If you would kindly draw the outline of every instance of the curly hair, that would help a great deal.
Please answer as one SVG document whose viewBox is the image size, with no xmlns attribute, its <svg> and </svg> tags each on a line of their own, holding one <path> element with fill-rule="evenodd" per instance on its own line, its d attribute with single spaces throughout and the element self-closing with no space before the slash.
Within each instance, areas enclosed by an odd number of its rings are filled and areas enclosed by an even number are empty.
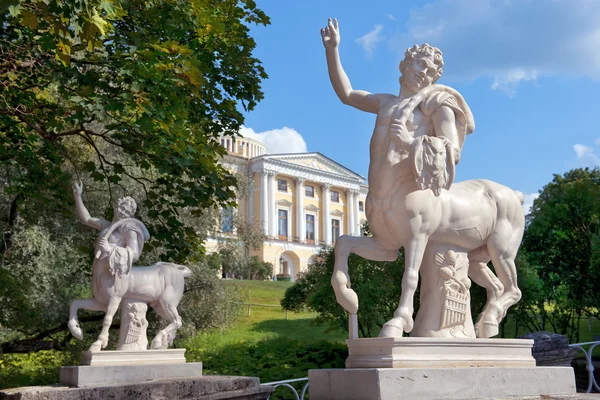
<svg viewBox="0 0 600 400">
<path fill-rule="evenodd" d="M 444 64 L 441 50 L 426 43 L 421 46 L 415 45 L 411 48 L 408 48 L 405 53 L 405 58 L 400 62 L 399 69 L 402 75 L 404 71 L 407 61 L 411 61 L 419 57 L 431 57 L 434 63 L 437 67 L 437 71 L 436 75 L 433 80 L 433 84 L 440 78 L 443 72 L 442 68 Z"/>
<path fill-rule="evenodd" d="M 121 198 L 118 201 L 117 205 L 117 209 L 120 213 L 125 215 L 128 217 L 132 217 L 134 216 L 137 209 L 137 205 L 135 201 L 132 197 L 128 196 Z"/>
</svg>

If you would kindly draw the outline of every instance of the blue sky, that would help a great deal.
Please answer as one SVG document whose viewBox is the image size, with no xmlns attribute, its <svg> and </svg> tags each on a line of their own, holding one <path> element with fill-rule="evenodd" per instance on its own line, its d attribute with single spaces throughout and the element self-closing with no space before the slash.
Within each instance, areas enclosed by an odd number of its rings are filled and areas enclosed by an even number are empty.
<svg viewBox="0 0 600 400">
<path fill-rule="evenodd" d="M 476 129 L 466 140 L 457 170 L 457 180 L 484 178 L 493 180 L 524 192 L 528 200 L 557 174 L 576 167 L 600 165 L 600 100 L 596 92 L 600 92 L 600 0 L 496 0 L 377 1 L 331 0 L 326 2 L 313 0 L 294 1 L 258 0 L 257 4 L 270 16 L 272 24 L 266 27 L 252 27 L 252 35 L 257 43 L 255 54 L 263 63 L 270 78 L 263 83 L 265 98 L 254 111 L 247 113 L 243 134 L 257 133 L 269 145 L 271 152 L 319 152 L 366 177 L 369 163 L 368 145 L 376 117 L 341 104 L 329 82 L 324 49 L 319 32 L 330 16 L 339 20 L 341 38 L 340 53 L 343 66 L 354 88 L 376 93 L 398 93 L 398 66 L 407 47 L 417 44 L 428 43 L 441 49 L 444 57 L 444 74 L 438 82 L 454 87 L 464 96 L 474 114 Z"/>
</svg>

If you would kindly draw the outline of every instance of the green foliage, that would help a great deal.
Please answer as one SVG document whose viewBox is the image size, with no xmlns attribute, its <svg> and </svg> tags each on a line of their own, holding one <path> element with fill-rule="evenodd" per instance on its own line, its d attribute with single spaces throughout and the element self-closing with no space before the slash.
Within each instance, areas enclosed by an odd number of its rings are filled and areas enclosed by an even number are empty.
<svg viewBox="0 0 600 400">
<path fill-rule="evenodd" d="M 0 389 L 24 386 L 49 385 L 57 383 L 58 377 L 58 372 L 63 365 L 74 365 L 78 363 L 81 356 L 80 353 L 76 354 L 69 352 L 61 352 L 53 350 L 51 351 L 41 351 L 33 353 L 17 354 L 7 354 L 0 356 Z"/>
<path fill-rule="evenodd" d="M 199 263 L 188 265 L 192 271 L 192 275 L 186 279 L 186 290 L 178 308 L 184 324 L 182 328 L 178 331 L 178 335 L 182 338 L 193 336 L 199 331 L 215 328 L 223 329 L 231 327 L 236 317 L 240 315 L 243 296 L 242 291 L 238 285 L 227 285 L 220 279 L 215 271 L 204 264 Z"/>
<path fill-rule="evenodd" d="M 249 35 L 249 24 L 266 24 L 270 21 L 252 0 L 147 1 L 95 0 L 20 0 L 0 12 L 0 78 L 4 84 L 0 89 L 0 156 L 3 163 L 1 183 L 7 195 L 57 202 L 68 208 L 71 175 L 88 176 L 110 196 L 133 189 L 122 182 L 127 177 L 144 193 L 144 203 L 153 240 L 150 245 L 163 245 L 169 259 L 179 261 L 198 256 L 202 249 L 195 226 L 183 217 L 187 214 L 195 215 L 212 206 L 232 204 L 234 177 L 217 161 L 225 152 L 216 139 L 221 134 L 236 135 L 243 120 L 238 104 L 250 111 L 263 96 L 259 84 L 266 76 L 258 60 L 251 55 L 256 44 Z M 35 216 L 35 210 L 23 209 L 24 216 Z"/>
<path fill-rule="evenodd" d="M 358 314 L 359 332 L 362 337 L 370 337 L 376 335 L 384 323 L 391 318 L 398 305 L 401 289 L 402 274 L 404 270 L 404 258 L 402 252 L 396 262 L 372 262 L 355 255 L 351 255 L 348 261 L 350 275 L 353 289 L 358 294 L 360 305 Z M 299 311 L 305 306 L 319 314 L 315 322 L 327 325 L 329 329 L 348 330 L 347 312 L 337 304 L 334 291 L 330 283 L 334 265 L 334 254 L 332 248 L 325 248 L 320 251 L 314 264 L 310 265 L 293 286 L 286 291 L 286 295 L 282 301 L 282 307 L 292 311 Z M 418 293 L 415 299 L 418 304 Z"/>
<path fill-rule="evenodd" d="M 600 232 L 600 170 L 592 169 L 573 169 L 562 176 L 556 174 L 552 181 L 543 188 L 538 199 L 533 204 L 523 242 L 523 247 L 526 252 L 527 260 L 539 278 L 538 287 L 537 309 L 540 314 L 542 326 L 549 325 L 555 332 L 568 335 L 571 341 L 579 341 L 579 319 L 584 315 L 589 314 L 597 316 L 597 306 L 600 299 L 598 284 L 600 276 L 600 266 L 597 255 L 600 251 L 600 243 L 597 239 Z"/>
<path fill-rule="evenodd" d="M 347 347 L 343 344 L 324 341 L 309 342 L 284 338 L 280 338 L 254 343 L 244 343 L 232 345 L 214 352 L 208 353 L 199 358 L 191 349 L 192 354 L 188 357 L 188 361 L 203 361 L 204 373 L 211 375 L 238 375 L 259 377 L 262 383 L 290 379 L 307 377 L 309 369 L 336 368 L 345 368 L 345 360 L 348 356 Z M 279 389 L 271 399 L 294 399 L 290 392 Z M 302 382 L 295 387 L 301 389 L 306 382 Z"/>
<path fill-rule="evenodd" d="M 14 244 L 5 252 L 0 272 L 0 325 L 30 335 L 48 330 L 65 322 L 68 302 L 76 298 L 88 297 L 91 272 L 91 248 L 87 254 L 75 251 L 73 247 L 81 244 L 75 236 L 77 232 L 62 231 L 63 235 L 58 241 L 45 226 L 31 225 L 16 229 L 12 238 Z"/>
</svg>

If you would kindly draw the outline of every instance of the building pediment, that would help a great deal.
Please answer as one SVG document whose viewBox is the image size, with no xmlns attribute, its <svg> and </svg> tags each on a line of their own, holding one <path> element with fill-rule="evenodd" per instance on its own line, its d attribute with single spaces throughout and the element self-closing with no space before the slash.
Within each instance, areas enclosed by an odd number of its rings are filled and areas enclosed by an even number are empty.
<svg viewBox="0 0 600 400">
<path fill-rule="evenodd" d="M 250 169 L 253 172 L 270 172 L 281 173 L 306 179 L 324 183 L 328 183 L 354 189 L 360 189 L 360 185 L 364 184 L 365 178 L 340 164 L 317 152 L 313 153 L 273 154 L 268 154 L 252 159 Z"/>
<path fill-rule="evenodd" d="M 287 207 L 291 207 L 292 205 L 292 203 L 290 201 L 283 199 L 276 201 L 276 204 L 282 206 Z"/>
<path fill-rule="evenodd" d="M 338 211 L 337 209 L 332 211 L 331 210 L 330 215 L 335 216 L 341 217 L 344 216 L 344 213 L 339 210 Z"/>
<path fill-rule="evenodd" d="M 314 205 L 310 204 L 312 205 L 308 205 L 305 207 L 304 208 L 305 211 L 314 212 L 316 212 L 315 213 L 319 211 L 319 208 Z"/>
</svg>

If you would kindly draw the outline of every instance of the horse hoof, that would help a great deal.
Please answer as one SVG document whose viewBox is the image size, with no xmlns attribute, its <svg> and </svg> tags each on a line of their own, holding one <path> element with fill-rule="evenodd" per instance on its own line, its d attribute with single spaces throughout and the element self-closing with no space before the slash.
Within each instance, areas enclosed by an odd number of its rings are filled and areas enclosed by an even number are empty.
<svg viewBox="0 0 600 400">
<path fill-rule="evenodd" d="M 103 349 L 102 342 L 98 340 L 99 341 L 94 342 L 89 348 L 88 351 L 92 352 L 96 352 L 101 351 L 102 347 Z"/>
<path fill-rule="evenodd" d="M 68 323 L 68 327 L 73 337 L 74 337 L 79 340 L 83 340 L 83 334 L 81 329 L 77 322 L 73 321 L 69 321 Z"/>
<path fill-rule="evenodd" d="M 499 326 L 497 323 L 485 322 L 482 321 L 477 324 L 476 331 L 476 336 L 479 338 L 489 338 L 495 336 L 499 334 Z"/>
<path fill-rule="evenodd" d="M 403 335 L 405 325 L 403 322 L 402 318 L 393 318 L 393 319 L 385 323 L 380 332 L 378 337 L 402 337 Z"/>
</svg>

